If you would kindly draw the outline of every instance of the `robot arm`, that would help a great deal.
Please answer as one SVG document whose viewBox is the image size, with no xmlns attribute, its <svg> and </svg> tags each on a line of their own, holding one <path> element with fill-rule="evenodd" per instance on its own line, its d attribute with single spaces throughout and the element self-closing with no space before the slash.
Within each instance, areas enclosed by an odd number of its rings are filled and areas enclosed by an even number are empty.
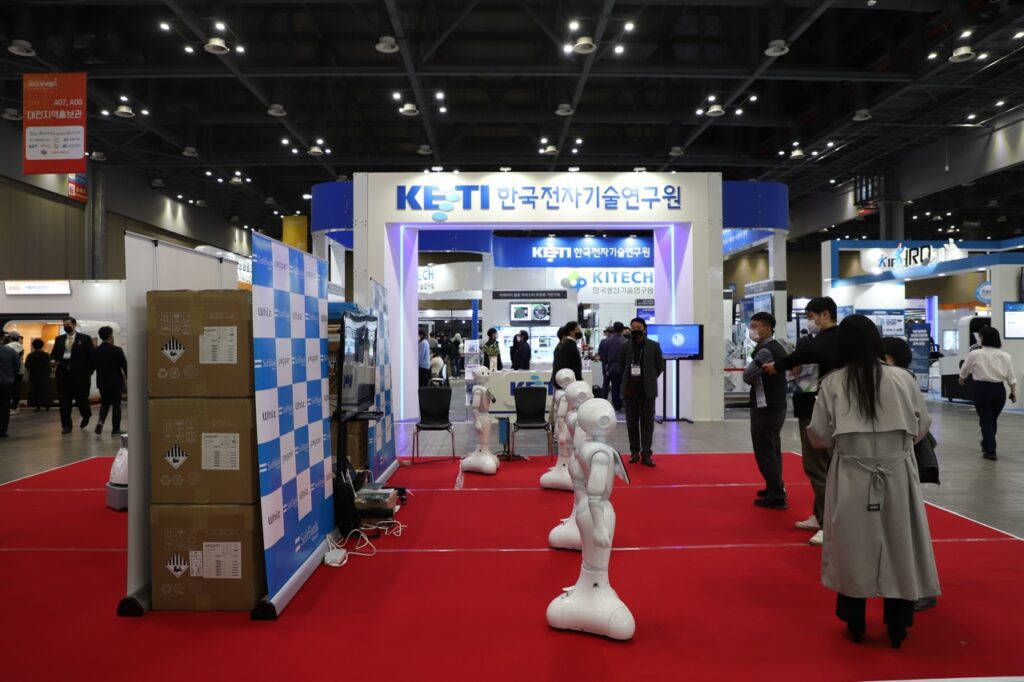
<svg viewBox="0 0 1024 682">
<path fill-rule="evenodd" d="M 607 548 L 611 546 L 611 536 L 604 517 L 604 502 L 607 501 L 611 473 L 611 459 L 608 452 L 600 451 L 591 458 L 590 469 L 586 487 L 589 508 L 594 525 L 594 540 L 597 547 L 602 548 Z"/>
<path fill-rule="evenodd" d="M 476 410 L 480 410 L 482 408 L 483 396 L 483 392 L 480 387 L 474 387 L 472 395 L 472 409 Z"/>
</svg>

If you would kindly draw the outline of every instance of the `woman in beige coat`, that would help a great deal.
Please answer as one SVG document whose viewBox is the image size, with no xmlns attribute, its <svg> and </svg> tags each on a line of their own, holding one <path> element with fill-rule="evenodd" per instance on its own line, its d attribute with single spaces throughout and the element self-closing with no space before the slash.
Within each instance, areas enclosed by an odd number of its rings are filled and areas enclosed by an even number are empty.
<svg viewBox="0 0 1024 682">
<path fill-rule="evenodd" d="M 841 322 L 837 368 L 822 381 L 808 432 L 814 446 L 834 448 L 826 485 L 822 583 L 838 593 L 836 615 L 845 622 L 852 639 L 859 642 L 864 635 L 866 597 L 884 597 L 885 621 L 892 646 L 899 648 L 913 622 L 914 601 L 940 593 L 929 529 L 912 445 L 927 434 L 931 420 L 914 377 L 904 370 L 883 364 L 881 338 L 873 321 L 862 315 L 851 315 Z"/>
</svg>

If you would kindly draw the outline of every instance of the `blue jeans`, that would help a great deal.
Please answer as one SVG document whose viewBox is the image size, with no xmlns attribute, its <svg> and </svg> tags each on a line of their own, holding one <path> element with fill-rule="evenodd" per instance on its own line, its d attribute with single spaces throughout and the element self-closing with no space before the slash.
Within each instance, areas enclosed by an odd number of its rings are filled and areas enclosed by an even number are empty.
<svg viewBox="0 0 1024 682">
<path fill-rule="evenodd" d="M 996 445 L 997 419 L 1005 404 L 1007 396 L 1005 386 L 1002 382 L 991 382 L 974 380 L 974 402 L 982 433 L 982 451 L 987 454 L 997 454 Z"/>
</svg>

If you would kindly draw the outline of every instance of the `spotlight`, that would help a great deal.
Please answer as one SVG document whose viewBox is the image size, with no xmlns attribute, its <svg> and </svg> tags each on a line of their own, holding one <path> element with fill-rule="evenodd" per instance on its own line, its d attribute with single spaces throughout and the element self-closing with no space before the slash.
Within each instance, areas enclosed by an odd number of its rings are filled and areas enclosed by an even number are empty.
<svg viewBox="0 0 1024 682">
<path fill-rule="evenodd" d="M 142 108 L 141 113 L 143 116 L 147 116 L 151 114 L 150 113 L 148 109 L 143 109 Z"/>
<path fill-rule="evenodd" d="M 964 39 L 971 37 L 972 33 L 971 29 L 967 29 L 962 32 L 960 36 L 963 40 Z"/>
<path fill-rule="evenodd" d="M 215 24 L 216 31 L 217 30 L 222 32 L 226 30 L 226 26 L 223 22 L 219 21 L 218 20 Z"/>
<path fill-rule="evenodd" d="M 748 98 L 750 102 L 756 102 L 758 101 L 758 97 L 756 94 L 752 94 Z"/>
<path fill-rule="evenodd" d="M 995 103 L 996 108 L 997 107 L 1001 107 L 1005 105 L 1005 102 L 1002 100 L 1000 100 Z"/>
<path fill-rule="evenodd" d="M 184 46 L 184 51 L 188 54 L 192 54 L 194 53 L 194 49 L 191 45 L 188 45 Z"/>
<path fill-rule="evenodd" d="M 627 22 L 624 27 L 624 31 L 630 32 L 634 30 L 635 26 L 636 25 L 632 22 Z"/>
<path fill-rule="evenodd" d="M 444 100 L 444 96 L 445 97 L 443 92 L 440 91 L 435 94 L 435 98 L 440 101 L 440 100 Z"/>
<path fill-rule="evenodd" d="M 166 22 L 160 22 L 159 27 L 161 30 L 165 31 L 169 31 L 171 30 L 171 26 Z"/>
<path fill-rule="evenodd" d="M 576 138 L 575 143 L 575 144 L 579 145 L 583 144 L 583 139 L 581 138 Z"/>
<path fill-rule="evenodd" d="M 572 154 L 578 154 L 578 149 L 574 147 L 571 151 Z"/>
<path fill-rule="evenodd" d="M 208 176 L 212 176 L 212 171 L 208 170 L 206 172 L 205 170 L 205 175 Z"/>
<path fill-rule="evenodd" d="M 817 157 L 819 154 L 819 152 L 813 149 L 811 153 L 812 157 Z"/>
<path fill-rule="evenodd" d="M 439 109 L 439 112 L 443 114 L 447 113 L 447 107 L 443 106 L 442 105 Z"/>
<path fill-rule="evenodd" d="M 506 173 L 512 171 L 511 167 L 505 166 L 503 166 L 499 168 L 500 171 Z"/>
<path fill-rule="evenodd" d="M 703 108 L 698 108 L 695 113 L 697 116 L 701 116 L 705 113 Z"/>
<path fill-rule="evenodd" d="M 274 117 L 284 117 L 288 114 L 283 104 L 275 103 L 271 103 L 267 110 L 267 114 Z"/>
<path fill-rule="evenodd" d="M 929 53 L 927 57 L 927 59 L 932 60 L 936 59 L 939 56 L 938 53 L 933 51 L 934 52 Z"/>
<path fill-rule="evenodd" d="M 540 143 L 543 144 L 548 144 L 549 140 L 547 137 L 543 137 L 540 139 Z"/>
<path fill-rule="evenodd" d="M 978 54 L 977 58 L 979 61 L 983 61 L 988 59 L 989 55 L 988 53 L 983 53 Z"/>
<path fill-rule="evenodd" d="M 375 46 L 376 51 L 386 54 L 392 54 L 398 52 L 400 48 L 395 38 L 391 36 L 381 36 Z"/>
<path fill-rule="evenodd" d="M 281 139 L 281 144 L 284 145 L 288 145 L 289 143 L 289 138 L 285 137 Z"/>
<path fill-rule="evenodd" d="M 572 45 L 567 43 L 563 45 L 562 49 L 564 54 L 571 54 L 573 50 Z"/>
<path fill-rule="evenodd" d="M 716 99 L 716 95 L 712 94 L 711 94 L 707 96 L 707 101 L 710 102 L 715 102 L 717 98 Z"/>
<path fill-rule="evenodd" d="M 791 145 L 793 148 L 799 147 L 799 141 L 793 141 Z"/>
<path fill-rule="evenodd" d="M 576 173 L 574 172 L 579 172 L 580 168 L 577 166 L 572 166 L 568 167 L 568 169 L 569 173 L 570 172 Z"/>
<path fill-rule="evenodd" d="M 237 45 L 235 48 L 236 53 L 240 54 L 245 53 L 245 49 L 243 45 Z"/>
<path fill-rule="evenodd" d="M 104 116 L 109 116 L 110 114 L 109 110 L 105 109 L 104 109 L 99 113 Z"/>
<path fill-rule="evenodd" d="M 125 103 L 129 102 L 129 98 L 125 95 L 121 95 L 119 98 L 120 101 Z"/>
<path fill-rule="evenodd" d="M 833 148 L 835 145 L 835 143 L 831 141 L 829 141 L 826 143 L 826 147 L 829 148 Z"/>
<path fill-rule="evenodd" d="M 298 154 L 298 148 L 293 147 L 291 150 L 292 153 L 294 154 Z"/>
<path fill-rule="evenodd" d="M 316 141 L 316 145 L 322 146 L 324 143 L 324 142 L 323 138 L 317 138 Z"/>
<path fill-rule="evenodd" d="M 835 178 L 833 178 L 829 180 L 830 185 L 831 184 L 836 184 L 836 182 L 837 182 Z"/>
<path fill-rule="evenodd" d="M 571 31 L 575 31 L 579 29 L 580 26 L 578 21 L 574 20 L 569 23 L 569 28 Z"/>
<path fill-rule="evenodd" d="M 967 116 L 967 120 L 971 121 L 976 119 L 976 115 L 973 113 L 972 113 Z"/>
<path fill-rule="evenodd" d="M 737 108 L 734 113 L 736 114 L 734 115 L 741 116 L 743 113 L 743 109 L 741 108 Z"/>
<path fill-rule="evenodd" d="M 392 93 L 392 98 L 397 101 L 401 100 L 402 96 L 403 95 L 399 92 L 397 91 Z"/>
<path fill-rule="evenodd" d="M 614 52 L 619 55 L 623 54 L 624 50 L 624 46 L 620 44 L 619 44 L 614 47 Z"/>
</svg>

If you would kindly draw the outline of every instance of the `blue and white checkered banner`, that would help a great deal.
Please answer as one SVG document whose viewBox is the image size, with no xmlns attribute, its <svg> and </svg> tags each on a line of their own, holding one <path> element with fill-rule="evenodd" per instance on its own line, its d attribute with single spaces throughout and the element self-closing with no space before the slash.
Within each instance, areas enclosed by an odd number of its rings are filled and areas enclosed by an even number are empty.
<svg viewBox="0 0 1024 682">
<path fill-rule="evenodd" d="M 372 307 L 370 312 L 378 317 L 378 352 L 376 356 L 376 386 L 375 409 L 383 415 L 369 426 L 368 441 L 370 451 L 369 464 L 375 479 L 381 477 L 396 458 L 396 448 L 392 410 L 392 384 L 389 335 L 389 320 L 386 288 L 376 281 L 371 280 L 372 294 Z"/>
<path fill-rule="evenodd" d="M 334 526 L 330 425 L 331 421 L 327 345 L 327 262 L 255 232 L 252 236 L 252 289 L 258 456 L 265 560 L 269 595 L 273 597 L 323 541 Z"/>
</svg>

